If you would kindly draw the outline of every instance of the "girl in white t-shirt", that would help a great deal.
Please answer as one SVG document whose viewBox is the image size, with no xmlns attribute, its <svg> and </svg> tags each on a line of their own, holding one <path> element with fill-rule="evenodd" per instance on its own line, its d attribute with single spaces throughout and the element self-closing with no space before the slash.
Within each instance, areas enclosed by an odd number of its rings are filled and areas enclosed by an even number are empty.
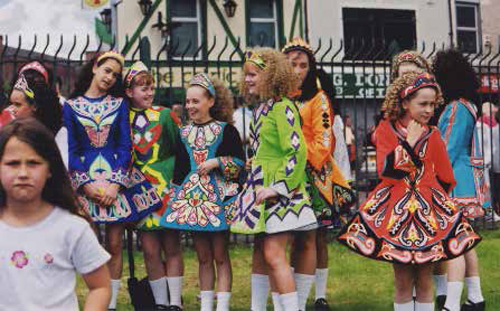
<svg viewBox="0 0 500 311">
<path fill-rule="evenodd" d="M 73 191 L 58 149 L 51 133 L 40 122 L 30 118 L 13 120 L 0 130 L 0 310 L 79 310 L 78 303 L 75 291 L 76 281 L 76 272 L 80 273 L 89 290 L 84 305 L 84 310 L 106 310 L 110 297 L 110 278 L 106 263 L 110 257 L 100 245 L 88 222 L 76 214 L 77 207 Z"/>
</svg>

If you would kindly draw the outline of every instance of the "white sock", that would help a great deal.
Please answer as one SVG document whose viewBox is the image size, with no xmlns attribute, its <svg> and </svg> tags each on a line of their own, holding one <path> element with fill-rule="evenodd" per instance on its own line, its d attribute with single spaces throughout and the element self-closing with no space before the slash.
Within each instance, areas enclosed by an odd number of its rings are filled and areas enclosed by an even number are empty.
<svg viewBox="0 0 500 311">
<path fill-rule="evenodd" d="M 116 309 L 117 299 L 118 293 L 121 285 L 121 281 L 120 279 L 116 280 L 115 279 L 111 279 L 111 299 L 109 305 L 108 304 L 108 309 Z"/>
<path fill-rule="evenodd" d="M 465 283 L 467 290 L 467 299 L 474 303 L 478 303 L 484 301 L 484 297 L 482 295 L 480 282 L 480 278 L 479 276 L 476 276 L 472 277 L 466 277 L 465 279 Z"/>
<path fill-rule="evenodd" d="M 394 303 L 394 311 L 414 311 L 414 302 L 413 300 L 407 303 L 402 304 Z"/>
<path fill-rule="evenodd" d="M 181 301 L 182 287 L 183 278 L 182 276 L 179 276 L 175 277 L 167 277 L 166 279 L 168 284 L 168 288 L 170 295 L 170 305 L 177 306 L 181 307 L 182 303 Z"/>
<path fill-rule="evenodd" d="M 167 286 L 166 277 L 162 277 L 156 280 L 149 280 L 149 282 L 155 301 L 156 304 L 168 306 Z"/>
<path fill-rule="evenodd" d="M 214 292 L 213 290 L 211 291 L 200 291 L 201 300 L 201 304 L 200 311 L 211 311 L 213 310 L 214 298 Z"/>
<path fill-rule="evenodd" d="M 312 284 L 314 281 L 315 275 L 314 275 L 295 273 L 294 276 L 298 298 L 299 311 L 300 310 L 305 310 L 307 299 L 309 295 Z"/>
<path fill-rule="evenodd" d="M 434 282 L 436 290 L 436 296 L 440 296 L 448 294 L 447 293 L 447 274 L 434 274 L 433 277 Z"/>
<path fill-rule="evenodd" d="M 251 274 L 251 311 L 266 311 L 268 293 L 269 291 L 269 279 L 268 275 L 258 274 Z"/>
<path fill-rule="evenodd" d="M 274 311 L 283 311 L 283 309 L 280 298 L 280 294 L 276 292 L 272 292 L 272 299 L 273 303 Z M 253 308 L 252 311 L 254 311 Z"/>
<path fill-rule="evenodd" d="M 319 299 L 321 298 L 326 299 L 326 293 L 328 274 L 328 268 L 324 269 L 316 269 L 315 274 L 315 300 Z"/>
<path fill-rule="evenodd" d="M 416 288 L 414 285 L 412 288 L 412 296 L 414 297 L 418 296 L 416 294 Z"/>
<path fill-rule="evenodd" d="M 447 296 L 445 304 L 445 306 L 443 306 L 451 311 L 459 311 L 460 307 L 460 301 L 462 292 L 463 284 L 462 282 L 448 282 L 447 287 Z"/>
<path fill-rule="evenodd" d="M 217 306 L 216 311 L 229 311 L 230 302 L 231 292 L 217 292 Z"/>
<path fill-rule="evenodd" d="M 421 303 L 417 301 L 415 304 L 415 311 L 434 311 L 434 303 Z"/>
<path fill-rule="evenodd" d="M 279 298 L 283 307 L 283 311 L 297 311 L 299 310 L 298 305 L 298 297 L 297 292 L 292 292 L 284 294 L 280 294 Z"/>
</svg>

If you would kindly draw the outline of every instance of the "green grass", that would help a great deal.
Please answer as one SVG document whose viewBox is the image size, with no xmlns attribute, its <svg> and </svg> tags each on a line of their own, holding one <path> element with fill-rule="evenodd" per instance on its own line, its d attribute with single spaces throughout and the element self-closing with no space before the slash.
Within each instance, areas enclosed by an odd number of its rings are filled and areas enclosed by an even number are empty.
<svg viewBox="0 0 500 311">
<path fill-rule="evenodd" d="M 393 277 L 391 264 L 367 259 L 350 251 L 337 243 L 333 243 L 329 246 L 330 264 L 330 271 L 328 283 L 328 298 L 333 310 L 351 311 L 358 310 L 368 310 L 373 311 L 392 310 Z M 488 310 L 500 310 L 500 230 L 494 231 L 482 231 L 481 233 L 484 239 L 477 248 L 481 266 L 481 283 Z M 231 310 L 250 310 L 251 247 L 235 246 L 230 249 L 233 271 L 233 292 L 231 300 Z M 199 303 L 196 298 L 199 291 L 198 286 L 198 266 L 195 252 L 191 249 L 184 250 L 185 270 L 183 295 L 185 310 L 199 310 Z M 125 259 L 124 275 L 118 301 L 118 310 L 132 310 L 126 286 L 128 271 Z M 146 276 L 141 253 L 135 254 L 137 272 L 140 277 Z M 86 292 L 85 286 L 79 279 L 77 292 L 81 302 Z M 271 304 L 268 309 L 272 310 Z"/>
</svg>

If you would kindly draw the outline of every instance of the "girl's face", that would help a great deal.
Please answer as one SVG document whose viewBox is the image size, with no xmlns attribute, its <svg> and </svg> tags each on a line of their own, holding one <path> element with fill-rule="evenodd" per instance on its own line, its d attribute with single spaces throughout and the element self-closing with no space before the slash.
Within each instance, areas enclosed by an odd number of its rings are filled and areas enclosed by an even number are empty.
<svg viewBox="0 0 500 311">
<path fill-rule="evenodd" d="M 111 58 L 107 58 L 100 66 L 94 65 L 92 70 L 94 74 L 93 80 L 92 82 L 100 91 L 105 92 L 112 88 L 118 78 L 119 78 L 122 68 L 121 64 L 116 60 Z"/>
<path fill-rule="evenodd" d="M 406 73 L 410 72 L 423 73 L 424 71 L 422 68 L 418 67 L 415 63 L 407 62 L 402 62 L 398 68 L 398 77 L 399 77 Z"/>
<path fill-rule="evenodd" d="M 301 84 L 303 83 L 308 73 L 310 68 L 309 64 L 309 60 L 307 54 L 301 51 L 292 51 L 286 54 L 286 55 L 292 66 L 294 71 L 298 76 L 301 82 Z"/>
<path fill-rule="evenodd" d="M 151 107 L 153 102 L 155 89 L 153 84 L 146 84 L 142 85 L 136 85 L 131 88 L 127 88 L 126 91 L 127 96 L 131 99 L 133 106 L 140 109 L 146 109 Z"/>
<path fill-rule="evenodd" d="M 417 91 L 414 97 L 409 100 L 404 100 L 402 104 L 403 108 L 406 112 L 405 117 L 410 118 L 422 124 L 428 124 L 429 120 L 433 116 L 436 103 L 437 92 L 434 88 L 430 87 L 426 87 Z"/>
<path fill-rule="evenodd" d="M 209 110 L 214 104 L 214 99 L 207 94 L 207 90 L 201 86 L 193 85 L 188 88 L 186 96 L 186 110 L 189 117 L 193 122 L 198 123 L 204 123 L 210 120 L 211 118 Z"/>
<path fill-rule="evenodd" d="M 248 90 L 249 95 L 258 95 L 258 87 L 260 80 L 262 76 L 262 71 L 259 67 L 252 63 L 248 62 L 244 64 L 244 79 L 245 85 Z"/>
<path fill-rule="evenodd" d="M 14 136 L 6 142 L 3 156 L 0 161 L 0 178 L 1 184 L 6 194 L 7 202 L 17 202 L 26 203 L 35 201 L 40 199 L 47 179 L 51 177 L 49 163 L 36 152 L 31 146 Z"/>
<path fill-rule="evenodd" d="M 35 106 L 27 101 L 26 95 L 22 91 L 14 89 L 10 96 L 10 104 L 9 109 L 16 118 L 26 117 L 30 117 L 34 115 L 35 110 Z"/>
</svg>

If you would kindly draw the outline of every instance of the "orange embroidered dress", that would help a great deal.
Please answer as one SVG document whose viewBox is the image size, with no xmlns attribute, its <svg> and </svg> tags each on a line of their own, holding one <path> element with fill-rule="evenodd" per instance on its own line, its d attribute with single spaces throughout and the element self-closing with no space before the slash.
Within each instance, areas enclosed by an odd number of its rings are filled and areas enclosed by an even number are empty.
<svg viewBox="0 0 500 311">
<path fill-rule="evenodd" d="M 331 224 L 331 217 L 337 215 L 341 211 L 346 211 L 354 202 L 354 195 L 348 183 L 345 179 L 337 166 L 333 157 L 333 151 L 335 147 L 335 139 L 332 132 L 333 116 L 330 102 L 324 91 L 320 90 L 313 98 L 307 101 L 297 101 L 295 102 L 299 109 L 302 121 L 302 130 L 305 140 L 307 148 L 307 171 L 309 178 L 310 185 L 309 190 L 312 199 L 313 207 L 319 222 L 326 225 Z"/>
<path fill-rule="evenodd" d="M 376 131 L 377 168 L 382 181 L 370 194 L 351 221 L 342 230 L 338 238 L 340 242 L 360 254 L 374 259 L 403 264 L 422 264 L 447 260 L 459 256 L 473 248 L 481 239 L 468 222 L 447 193 L 456 185 L 451 164 L 447 155 L 446 147 L 436 127 L 429 127 L 412 149 L 406 141 L 406 129 L 398 123 L 394 125 L 385 119 L 379 125 Z"/>
</svg>

